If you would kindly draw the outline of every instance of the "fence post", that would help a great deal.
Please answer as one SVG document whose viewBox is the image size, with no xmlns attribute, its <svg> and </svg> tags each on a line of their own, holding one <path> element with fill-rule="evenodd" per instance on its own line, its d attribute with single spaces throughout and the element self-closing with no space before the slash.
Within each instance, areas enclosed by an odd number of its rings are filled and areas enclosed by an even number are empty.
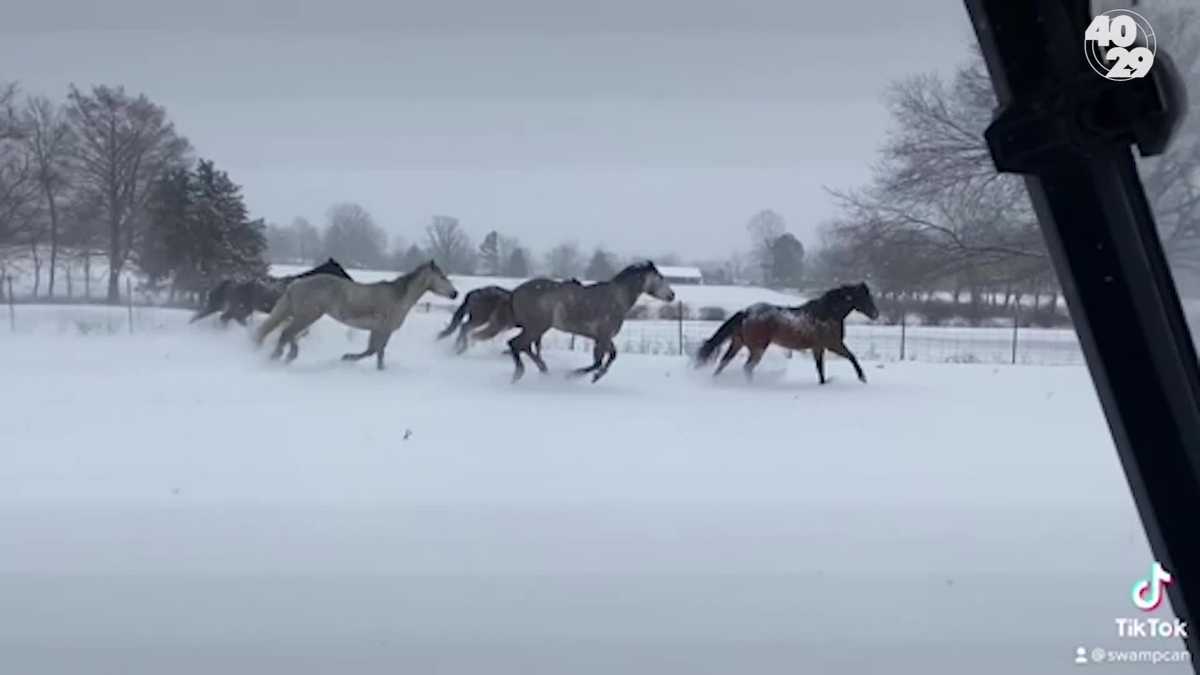
<svg viewBox="0 0 1200 675">
<path fill-rule="evenodd" d="M 1017 362 L 1018 330 L 1019 322 L 1019 301 L 1014 307 L 1012 337 L 1012 357 L 1011 361 L 1014 366 Z"/>
<path fill-rule="evenodd" d="M 128 325 L 129 333 L 133 334 L 134 330 L 133 319 L 133 298 L 131 286 L 131 281 L 127 276 L 126 281 L 127 307 L 128 311 Z"/>
<path fill-rule="evenodd" d="M 685 355 L 683 329 L 683 320 L 684 304 L 681 299 L 678 304 L 677 320 L 678 324 L 679 355 Z"/>
<path fill-rule="evenodd" d="M 10 331 L 15 333 L 15 308 L 14 304 L 12 278 L 11 275 L 5 275 L 5 279 L 7 288 L 7 298 L 9 311 L 10 325 Z"/>
<path fill-rule="evenodd" d="M 899 359 L 901 362 L 905 361 L 906 355 L 906 312 L 902 312 L 900 325 L 901 329 L 900 342 Z"/>
</svg>

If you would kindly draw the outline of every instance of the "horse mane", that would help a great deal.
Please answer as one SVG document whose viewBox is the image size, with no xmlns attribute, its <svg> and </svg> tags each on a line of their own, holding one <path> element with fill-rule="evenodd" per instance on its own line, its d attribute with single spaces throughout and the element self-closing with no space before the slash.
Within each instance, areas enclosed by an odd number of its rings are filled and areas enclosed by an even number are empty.
<svg viewBox="0 0 1200 675">
<path fill-rule="evenodd" d="M 846 293 L 857 293 L 861 284 L 847 284 L 829 289 L 816 298 L 808 301 L 799 306 L 790 309 L 808 312 L 822 318 L 831 316 L 845 303 L 839 298 Z"/>
<path fill-rule="evenodd" d="M 633 263 L 624 268 L 613 277 L 612 281 L 624 280 L 634 276 L 652 272 L 657 272 L 657 269 L 653 262 L 647 260 Z"/>
<path fill-rule="evenodd" d="M 819 298 L 821 300 L 826 301 L 833 298 L 837 295 L 843 293 L 857 293 L 861 285 L 862 284 L 845 284 L 825 291 Z"/>
</svg>

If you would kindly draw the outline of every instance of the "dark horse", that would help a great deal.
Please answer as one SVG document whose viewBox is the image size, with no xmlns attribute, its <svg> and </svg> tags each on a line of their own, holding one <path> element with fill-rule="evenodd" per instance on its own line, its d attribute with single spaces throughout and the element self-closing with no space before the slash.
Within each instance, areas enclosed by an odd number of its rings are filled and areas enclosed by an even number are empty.
<svg viewBox="0 0 1200 675">
<path fill-rule="evenodd" d="M 449 325 L 436 336 L 438 340 L 444 339 L 458 330 L 456 341 L 456 353 L 461 354 L 468 349 L 471 330 L 488 326 L 489 338 L 508 328 L 513 327 L 511 307 L 511 291 L 499 286 L 491 285 L 469 291 L 453 315 Z M 480 340 L 480 332 L 473 336 Z"/>
<path fill-rule="evenodd" d="M 747 378 L 751 378 L 754 369 L 771 343 L 793 350 L 812 349 L 820 383 L 825 384 L 824 353 L 826 349 L 849 360 L 854 367 L 861 382 L 867 382 L 864 373 L 856 358 L 844 343 L 844 320 L 851 310 L 856 310 L 875 320 L 879 314 L 867 285 L 861 283 L 831 289 L 818 298 L 796 307 L 787 307 L 758 303 L 738 312 L 723 323 L 713 335 L 700 348 L 697 355 L 697 367 L 709 363 L 724 342 L 730 341 L 730 345 L 713 375 L 719 374 L 743 346 L 748 346 L 750 353 L 744 368 Z"/>
<path fill-rule="evenodd" d="M 630 265 L 608 281 L 587 285 L 541 278 L 526 281 L 513 290 L 511 301 L 513 322 L 523 330 L 508 342 L 515 367 L 513 382 L 519 380 L 525 372 L 520 353 L 527 352 L 543 374 L 549 370 L 539 355 L 530 348 L 548 329 L 553 328 L 594 340 L 594 363 L 589 367 L 577 369 L 574 374 L 593 373 L 592 382 L 598 381 L 608 370 L 617 355 L 612 339 L 620 329 L 627 314 L 643 292 L 668 303 L 674 300 L 675 294 L 653 263 L 644 262 Z"/>
<path fill-rule="evenodd" d="M 505 330 L 515 327 L 511 305 L 511 291 L 499 286 L 492 285 L 475 289 L 467 293 L 464 300 L 454 313 L 448 326 L 436 335 L 439 340 L 449 337 L 457 328 L 459 332 L 456 341 L 456 353 L 461 354 L 467 350 L 471 341 L 482 341 L 489 340 Z M 532 346 L 540 356 L 541 350 L 540 337 Z M 582 284 L 572 277 L 564 282 L 578 286 Z M 472 329 L 480 329 L 472 334 Z"/>
<path fill-rule="evenodd" d="M 239 281 L 232 279 L 224 279 L 209 292 L 205 307 L 191 318 L 192 323 L 219 311 L 223 311 L 219 318 L 223 325 L 233 319 L 243 326 L 254 311 L 269 313 L 282 295 L 288 284 L 295 280 L 321 274 L 333 275 L 348 280 L 352 280 L 350 276 L 336 260 L 329 258 L 326 262 L 308 271 L 295 275 L 278 278 L 268 276 L 262 279 L 254 279 Z"/>
</svg>

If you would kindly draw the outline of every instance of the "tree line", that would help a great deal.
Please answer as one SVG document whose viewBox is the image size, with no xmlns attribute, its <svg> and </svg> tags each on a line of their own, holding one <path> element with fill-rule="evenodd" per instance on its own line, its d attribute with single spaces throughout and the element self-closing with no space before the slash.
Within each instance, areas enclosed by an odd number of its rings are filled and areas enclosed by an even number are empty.
<svg viewBox="0 0 1200 675">
<path fill-rule="evenodd" d="M 601 245 L 586 253 L 577 241 L 564 241 L 539 254 L 518 239 L 489 229 L 477 245 L 457 217 L 434 215 L 414 242 L 388 233 L 362 205 L 343 201 L 330 207 L 320 228 L 304 217 L 295 218 L 290 225 L 267 225 L 268 257 L 273 263 L 312 264 L 330 256 L 351 267 L 405 271 L 431 258 L 450 273 L 521 278 L 543 273 L 557 278 L 609 279 L 627 263 L 640 259 L 652 259 L 661 265 L 681 265 L 681 257 L 673 253 L 625 257 Z M 700 265 L 711 283 L 760 283 L 771 287 L 798 288 L 805 282 L 804 246 L 794 234 L 788 232 L 783 216 L 769 209 L 754 214 L 746 225 L 751 245 L 750 255 L 733 254 L 728 261 Z"/>
<path fill-rule="evenodd" d="M 89 280 L 92 255 L 101 254 L 107 261 L 107 300 L 119 301 L 121 273 L 136 265 L 152 283 L 169 282 L 172 290 L 197 291 L 219 276 L 256 274 L 264 271 L 265 225 L 249 218 L 238 186 L 209 160 L 195 159 L 189 141 L 176 130 L 165 109 L 142 95 L 132 95 L 121 86 L 70 87 L 63 102 L 41 96 L 23 95 L 15 83 L 0 84 L 0 255 L 24 248 L 34 265 L 34 296 L 41 292 L 42 267 L 46 267 L 46 295 L 54 295 L 62 255 L 82 258 Z"/>
</svg>

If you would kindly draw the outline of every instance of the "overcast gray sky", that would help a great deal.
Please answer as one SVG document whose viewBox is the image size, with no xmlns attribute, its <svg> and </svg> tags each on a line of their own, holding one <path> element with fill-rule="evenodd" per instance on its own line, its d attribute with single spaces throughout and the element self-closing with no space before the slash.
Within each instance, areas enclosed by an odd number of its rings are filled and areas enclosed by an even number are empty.
<svg viewBox="0 0 1200 675">
<path fill-rule="evenodd" d="M 746 245 L 744 223 L 759 208 L 779 210 L 806 245 L 814 246 L 817 225 L 833 212 L 822 186 L 850 187 L 864 181 L 888 121 L 881 94 L 889 81 L 911 74 L 949 68 L 968 54 L 969 24 L 961 2 L 946 0 L 733 3 L 713 0 L 571 2 L 542 0 L 430 2 L 164 2 L 149 0 L 11 3 L 0 26 L 0 79 L 17 79 L 26 91 L 62 97 L 68 84 L 119 83 L 164 105 L 201 156 L 212 158 L 241 183 L 253 213 L 280 224 L 302 215 L 320 224 L 330 203 L 343 200 L 362 202 L 386 229 L 413 242 L 432 214 L 456 215 L 476 240 L 493 227 L 542 249 L 567 238 L 633 255 L 675 251 L 690 257 L 718 258 Z"/>
</svg>

